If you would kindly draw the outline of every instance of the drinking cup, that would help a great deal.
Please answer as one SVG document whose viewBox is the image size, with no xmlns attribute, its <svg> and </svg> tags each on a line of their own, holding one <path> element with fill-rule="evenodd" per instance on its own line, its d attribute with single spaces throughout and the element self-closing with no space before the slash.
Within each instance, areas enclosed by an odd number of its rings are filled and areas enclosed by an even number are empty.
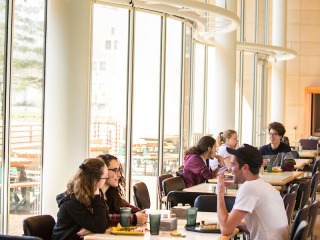
<svg viewBox="0 0 320 240">
<path fill-rule="evenodd" d="M 199 208 L 191 207 L 186 209 L 187 219 L 187 226 L 196 226 L 197 211 L 198 209 Z"/>
<path fill-rule="evenodd" d="M 272 172 L 273 162 L 268 162 L 267 165 L 267 172 Z"/>
<path fill-rule="evenodd" d="M 153 235 L 159 235 L 160 224 L 161 214 L 155 213 L 151 213 L 149 214 L 150 224 L 150 234 Z"/>
<path fill-rule="evenodd" d="M 120 223 L 122 227 L 129 227 L 130 225 L 131 209 L 130 207 L 120 207 Z"/>
</svg>

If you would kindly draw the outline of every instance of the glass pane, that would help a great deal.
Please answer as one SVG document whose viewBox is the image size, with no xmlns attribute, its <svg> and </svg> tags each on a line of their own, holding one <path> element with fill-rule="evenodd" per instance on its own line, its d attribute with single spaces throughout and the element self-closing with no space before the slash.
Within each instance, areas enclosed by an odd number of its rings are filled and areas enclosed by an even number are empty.
<svg viewBox="0 0 320 240">
<path fill-rule="evenodd" d="M 159 98 L 160 64 L 161 17 L 143 12 L 136 12 L 135 29 L 135 50 L 134 67 L 133 120 L 132 138 L 133 142 L 132 151 L 132 176 L 131 183 L 132 185 L 139 181 L 145 182 L 149 190 L 151 201 L 151 207 L 156 207 L 157 192 L 157 178 L 156 178 L 158 162 L 158 137 L 159 115 Z"/>
<path fill-rule="evenodd" d="M 217 101 L 215 94 L 211 94 L 216 91 L 215 84 L 214 86 L 215 76 L 215 48 L 211 47 L 208 47 L 208 64 L 207 62 L 208 68 L 208 73 L 207 94 L 207 108 L 206 133 L 209 134 L 213 134 L 214 138 L 216 136 L 219 130 L 215 127 L 214 121 L 216 116 L 215 111 L 215 105 Z"/>
<path fill-rule="evenodd" d="M 122 164 L 124 170 L 126 169 L 125 162 L 126 116 L 127 84 L 127 62 L 128 40 L 128 18 L 129 10 L 96 4 L 95 3 L 93 14 L 92 63 L 91 109 L 90 142 L 90 156 L 95 157 L 101 154 L 108 153 L 117 156 Z"/>
<path fill-rule="evenodd" d="M 166 74 L 165 97 L 165 110 L 164 117 L 165 115 L 164 130 L 164 146 L 163 173 L 169 173 L 173 174 L 177 171 L 178 165 L 179 142 L 180 122 L 180 112 L 181 76 L 182 46 L 182 23 L 178 21 L 169 18 L 167 22 L 166 61 Z"/>
<path fill-rule="evenodd" d="M 41 206 L 40 192 L 42 161 L 41 162 L 42 148 L 42 133 L 43 105 L 44 67 L 44 22 L 45 0 L 36 0 L 32 1 L 14 0 L 12 48 L 11 97 L 10 145 L 11 154 L 10 161 L 10 206 L 9 229 L 10 234 L 22 234 L 22 220 L 28 215 L 35 215 L 40 214 Z"/>
<path fill-rule="evenodd" d="M 1 153 L 0 151 L 1 156 L 0 165 L 0 184 L 2 184 L 3 168 L 2 158 L 3 146 L 3 142 L 4 142 L 2 138 L 3 136 L 3 119 L 4 89 L 4 85 L 5 73 L 4 69 L 5 57 L 5 51 L 4 53 L 6 39 L 5 38 L 5 26 L 6 20 L 5 22 L 6 4 L 6 0 L 0 0 L 0 92 L 1 96 L 0 101 L 0 118 L 1 134 L 0 138 L 1 140 L 0 145 Z M 1 199 L 0 200 L 2 202 L 4 201 L 3 196 L 4 198 L 3 193 L 4 189 L 2 187 L 0 190 Z M 2 231 L 2 218 L 0 218 L 0 231 Z M 2 209 L 0 209 L 0 213 L 3 213 Z"/>
<path fill-rule="evenodd" d="M 185 43 L 184 64 L 184 90 L 183 97 L 184 95 L 183 110 L 183 127 L 184 125 L 183 134 L 183 150 L 186 150 L 189 146 L 189 135 L 190 133 L 189 129 L 189 124 L 190 118 L 189 120 L 190 112 L 190 103 L 191 99 L 190 98 L 191 68 L 192 48 L 193 44 L 192 39 L 192 29 L 188 26 L 186 26 L 185 39 Z"/>
<path fill-rule="evenodd" d="M 254 89 L 253 91 L 254 67 L 254 58 L 253 54 L 245 54 L 244 57 L 243 81 L 243 85 L 242 106 L 242 139 L 239 139 L 239 142 L 252 144 L 252 137 L 253 115 L 253 95 Z"/>
<path fill-rule="evenodd" d="M 205 60 L 205 46 L 200 44 L 195 44 L 195 58 L 194 62 L 196 63 L 194 66 L 195 71 L 194 69 L 193 98 L 193 134 L 193 144 L 195 144 L 203 135 L 203 131 L 204 101 L 204 72 L 205 66 L 204 68 Z"/>
</svg>

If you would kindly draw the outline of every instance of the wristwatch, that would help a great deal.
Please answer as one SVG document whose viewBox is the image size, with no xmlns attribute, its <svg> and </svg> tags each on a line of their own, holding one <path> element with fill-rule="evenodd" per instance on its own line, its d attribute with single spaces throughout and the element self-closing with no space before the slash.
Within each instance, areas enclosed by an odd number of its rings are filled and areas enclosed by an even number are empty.
<svg viewBox="0 0 320 240">
<path fill-rule="evenodd" d="M 219 164 L 218 163 L 218 167 L 221 168 L 224 166 Z"/>
</svg>

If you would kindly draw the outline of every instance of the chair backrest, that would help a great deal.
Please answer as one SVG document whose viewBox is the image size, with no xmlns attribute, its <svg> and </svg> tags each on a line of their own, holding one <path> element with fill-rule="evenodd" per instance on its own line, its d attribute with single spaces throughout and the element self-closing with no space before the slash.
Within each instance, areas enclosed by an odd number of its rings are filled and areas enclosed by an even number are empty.
<svg viewBox="0 0 320 240">
<path fill-rule="evenodd" d="M 166 197 L 170 191 L 182 191 L 186 186 L 184 181 L 182 177 L 178 176 L 170 178 L 164 180 L 163 183 L 163 190 Z"/>
<path fill-rule="evenodd" d="M 213 193 L 196 192 L 178 191 L 170 191 L 167 196 L 167 209 L 169 209 L 172 207 L 176 206 L 180 203 L 185 204 L 190 204 L 190 206 L 194 206 L 195 199 L 200 195 L 216 195 Z"/>
<path fill-rule="evenodd" d="M 23 227 L 24 235 L 27 236 L 34 236 L 42 238 L 44 240 L 51 240 L 55 223 L 55 219 L 50 215 L 39 215 L 35 216 L 29 217 L 23 220 Z"/>
<path fill-rule="evenodd" d="M 295 191 L 296 192 L 297 192 L 299 185 L 298 183 L 293 183 L 295 184 L 291 184 L 288 189 L 288 193 L 291 193 Z"/>
<path fill-rule="evenodd" d="M 293 240 L 305 240 L 307 239 L 307 235 L 309 226 L 308 222 L 306 220 L 302 220 L 304 221 L 301 221 L 293 237 Z"/>
<path fill-rule="evenodd" d="M 194 204 L 194 206 L 198 208 L 198 211 L 209 212 L 217 212 L 217 198 L 216 194 L 212 195 L 201 195 L 196 198 Z M 235 202 L 235 197 L 233 196 L 224 196 L 226 207 L 228 212 L 230 212 L 232 209 Z"/>
<path fill-rule="evenodd" d="M 292 150 L 291 152 L 294 159 L 299 159 L 300 157 L 298 151 Z"/>
<path fill-rule="evenodd" d="M 143 182 L 139 182 L 135 184 L 134 183 L 133 190 L 135 205 L 141 209 L 145 209 L 150 208 L 150 197 L 148 189 L 145 183 Z"/>
<path fill-rule="evenodd" d="M 318 171 L 312 176 L 310 184 L 310 202 L 314 202 L 316 200 L 316 196 L 317 190 L 319 183 L 320 171 Z"/>
<path fill-rule="evenodd" d="M 290 240 L 293 240 L 296 233 L 299 225 L 303 220 L 308 221 L 309 217 L 310 205 L 305 205 L 304 208 L 300 209 L 297 213 L 292 224 L 291 229 L 290 236 Z"/>
<path fill-rule="evenodd" d="M 314 164 L 312 170 L 312 176 L 318 171 L 320 171 L 320 160 L 317 160 Z"/>
<path fill-rule="evenodd" d="M 308 234 L 307 236 L 309 237 L 314 235 L 314 229 L 318 213 L 318 211 L 320 206 L 320 202 L 318 199 L 311 204 L 309 212 L 309 229 Z M 312 237 L 311 239 L 313 239 Z"/>
<path fill-rule="evenodd" d="M 298 193 L 294 191 L 292 192 L 290 194 L 290 192 L 286 194 L 283 198 L 284 205 L 285 207 L 288 220 L 288 224 L 290 227 L 291 223 L 292 217 L 294 210 L 297 194 Z"/>
<path fill-rule="evenodd" d="M 195 199 L 194 203 L 194 207 L 197 207 L 199 212 L 217 212 L 217 196 L 215 195 L 200 195 Z"/>
<path fill-rule="evenodd" d="M 163 189 L 163 184 L 162 184 L 164 180 L 175 176 L 171 175 L 173 174 L 163 174 L 159 176 L 158 179 L 158 194 L 160 202 L 161 204 L 162 198 L 164 196 Z"/>
<path fill-rule="evenodd" d="M 43 240 L 43 239 L 38 237 L 32 236 L 20 236 L 6 235 L 0 234 L 0 239 L 3 240 Z"/>
<path fill-rule="evenodd" d="M 318 148 L 318 140 L 312 139 L 300 139 L 299 142 L 304 150 L 317 150 Z"/>
<path fill-rule="evenodd" d="M 298 187 L 297 194 L 296 202 L 294 210 L 297 211 L 304 207 L 308 202 L 309 201 L 310 191 L 310 180 L 306 180 L 305 182 L 300 183 Z"/>
</svg>

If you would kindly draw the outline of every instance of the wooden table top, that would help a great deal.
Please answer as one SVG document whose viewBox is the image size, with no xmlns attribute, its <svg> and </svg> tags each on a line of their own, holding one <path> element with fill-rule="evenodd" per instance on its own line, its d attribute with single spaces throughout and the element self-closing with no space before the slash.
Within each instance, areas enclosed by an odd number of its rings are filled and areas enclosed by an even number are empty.
<svg viewBox="0 0 320 240">
<path fill-rule="evenodd" d="M 286 172 L 280 171 L 282 172 L 274 172 L 268 173 L 270 172 L 265 172 L 261 175 L 259 176 L 262 178 L 267 182 L 271 184 L 271 185 L 282 186 L 292 181 L 292 180 L 301 176 L 303 176 L 304 172 L 302 171 L 292 171 Z M 213 183 L 217 183 L 217 179 L 216 178 L 214 179 L 209 179 L 208 182 Z"/>
<path fill-rule="evenodd" d="M 160 240 L 183 239 L 202 240 L 225 240 L 232 239 L 240 230 L 236 228 L 232 234 L 228 236 L 224 236 L 219 233 L 203 233 L 199 232 L 189 231 L 185 229 L 186 221 L 185 219 L 178 219 L 177 230 L 173 230 L 185 235 L 185 238 L 179 238 L 171 236 L 170 231 L 160 231 L 159 235 L 151 236 L 149 230 L 149 224 L 139 226 L 145 229 L 145 234 L 140 236 L 120 235 L 112 235 L 108 229 L 104 234 L 91 234 L 84 237 L 84 240 L 89 240 L 118 239 L 122 240 L 126 239 L 145 240 L 153 239 Z M 198 210 L 197 217 L 197 222 L 208 220 L 217 221 L 217 212 L 199 212 Z M 147 213 L 156 212 L 163 213 L 167 213 L 169 210 L 148 210 Z"/>
</svg>

